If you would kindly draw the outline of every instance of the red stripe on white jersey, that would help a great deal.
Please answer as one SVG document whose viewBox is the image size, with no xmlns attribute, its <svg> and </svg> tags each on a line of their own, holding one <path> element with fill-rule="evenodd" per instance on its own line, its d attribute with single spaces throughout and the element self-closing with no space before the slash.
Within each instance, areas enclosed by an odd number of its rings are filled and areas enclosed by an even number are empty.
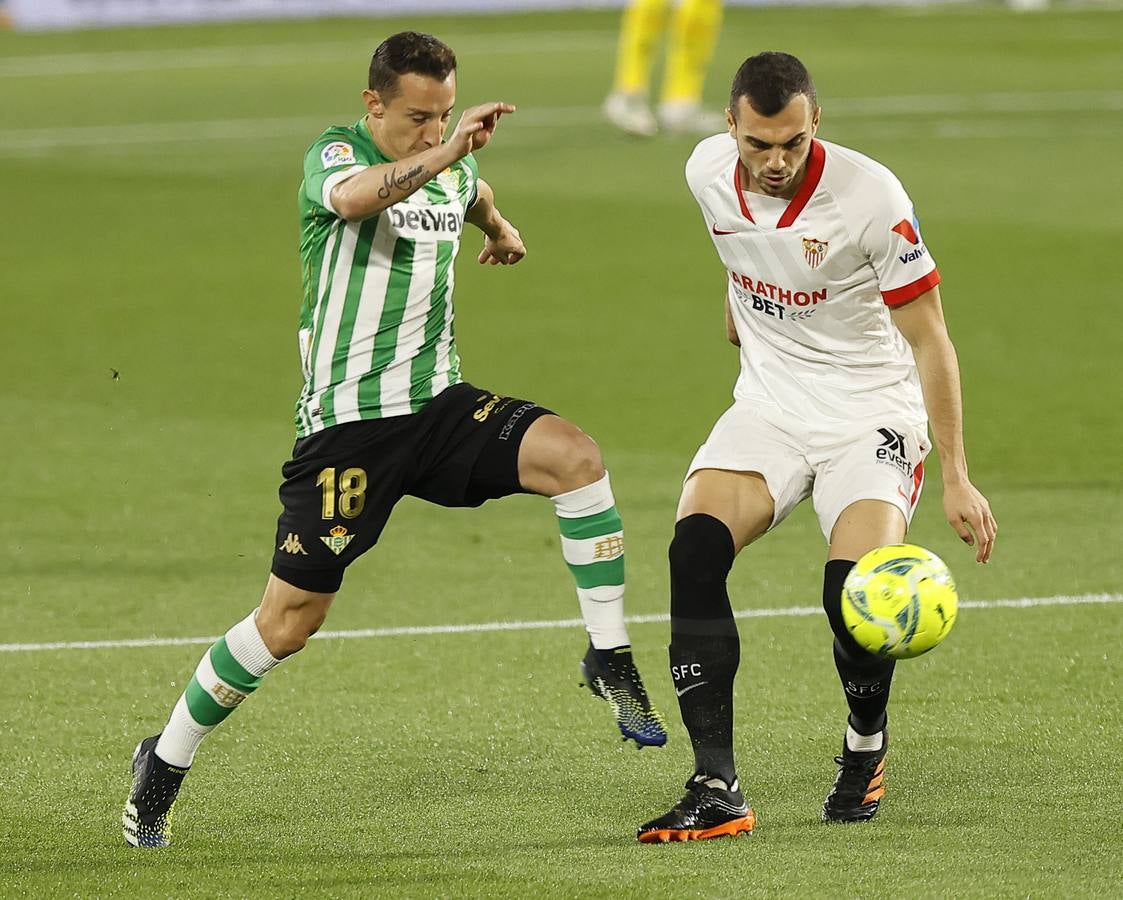
<svg viewBox="0 0 1123 900">
<path fill-rule="evenodd" d="M 890 307 L 896 307 L 912 301 L 940 283 L 940 277 L 938 269 L 934 269 L 926 275 L 905 286 L 887 291 L 881 291 L 885 304 Z"/>
<path fill-rule="evenodd" d="M 825 149 L 820 142 L 812 140 L 805 175 L 799 189 L 789 202 L 783 214 L 777 223 L 776 228 L 781 229 L 791 226 L 806 206 L 819 184 L 823 173 L 826 155 Z M 748 221 L 755 222 L 744 196 L 744 190 L 741 174 L 742 166 L 739 157 L 734 166 L 734 187 L 742 214 Z"/>
</svg>

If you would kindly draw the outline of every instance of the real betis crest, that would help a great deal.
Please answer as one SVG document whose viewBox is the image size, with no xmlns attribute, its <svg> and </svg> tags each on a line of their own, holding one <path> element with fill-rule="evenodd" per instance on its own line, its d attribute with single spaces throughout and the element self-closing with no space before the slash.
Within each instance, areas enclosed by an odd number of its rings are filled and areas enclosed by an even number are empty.
<svg viewBox="0 0 1123 900">
<path fill-rule="evenodd" d="M 330 531 L 329 536 L 321 536 L 320 540 L 337 556 L 341 554 L 355 536 L 348 533 L 346 528 L 342 526 L 335 526 Z"/>
<path fill-rule="evenodd" d="M 447 168 L 437 176 L 437 181 L 445 188 L 455 194 L 459 192 L 461 187 L 461 177 L 459 173 L 454 171 L 450 168 Z"/>
</svg>

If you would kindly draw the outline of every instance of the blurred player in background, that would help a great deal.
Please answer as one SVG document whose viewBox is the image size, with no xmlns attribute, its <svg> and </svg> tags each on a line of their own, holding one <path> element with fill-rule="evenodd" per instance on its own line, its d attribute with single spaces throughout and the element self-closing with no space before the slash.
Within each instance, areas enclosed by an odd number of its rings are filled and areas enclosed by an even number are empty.
<svg viewBox="0 0 1123 900">
<path fill-rule="evenodd" d="M 632 0 L 623 14 L 614 86 L 603 107 L 605 116 L 621 130 L 639 136 L 653 136 L 661 127 L 667 131 L 683 133 L 710 133 L 721 126 L 718 114 L 704 111 L 701 105 L 704 79 L 718 35 L 722 18 L 722 0 L 681 0 L 671 14 L 671 0 Z M 670 18 L 661 96 L 656 115 L 648 99 L 655 48 Z"/>
<path fill-rule="evenodd" d="M 920 496 L 930 423 L 942 466 L 944 511 L 949 522 L 982 563 L 989 559 L 997 528 L 988 503 L 970 481 L 963 443 L 958 361 L 943 320 L 938 274 L 906 191 L 890 170 L 858 152 L 814 139 L 821 115 L 811 77 L 799 59 L 784 53 L 763 53 L 746 60 L 734 78 L 727 118 L 729 131 L 701 141 L 687 163 L 686 177 L 727 275 L 726 323 L 729 340 L 742 349 L 733 405 L 724 413 L 688 467 L 671 547 L 671 672 L 696 761 L 683 798 L 671 811 L 640 827 L 640 842 L 701 839 L 752 831 L 756 820 L 741 791 L 733 753 L 733 685 L 741 647 L 725 584 L 736 555 L 785 518 L 797 504 L 810 495 L 829 549 L 823 584 L 823 602 L 834 636 L 832 653 L 850 711 L 836 778 L 821 812 L 826 822 L 864 821 L 874 817 L 883 794 L 884 762 L 888 741 L 886 713 L 894 662 L 863 650 L 848 633 L 841 619 L 841 586 L 856 560 L 873 548 L 902 541 Z"/>
<path fill-rule="evenodd" d="M 665 725 L 650 703 L 634 664 L 624 621 L 624 551 L 622 525 L 597 444 L 574 425 L 532 402 L 481 390 L 461 380 L 459 355 L 453 333 L 453 265 L 466 221 L 484 232 L 480 264 L 515 265 L 527 252 L 518 230 L 502 216 L 472 154 L 492 141 L 500 117 L 516 108 L 496 101 L 467 109 L 446 141 L 444 137 L 455 101 L 456 59 L 451 48 L 430 36 L 407 31 L 386 39 L 372 55 L 364 117 L 353 125 L 330 127 L 306 152 L 300 198 L 304 298 L 299 334 L 305 384 L 296 407 L 297 437 L 292 458 L 285 466 L 272 568 L 261 604 L 206 652 L 161 734 L 142 740 L 133 756 L 134 781 L 123 815 L 124 836 L 132 846 L 166 846 L 172 805 L 201 741 L 243 701 L 282 659 L 302 649 L 324 621 L 348 565 L 375 544 L 397 501 L 409 494 L 446 507 L 475 507 L 490 499 L 524 492 L 550 496 L 558 518 L 563 555 L 573 574 L 590 644 L 581 667 L 591 692 L 609 702 L 621 732 L 641 746 L 665 743 Z"/>
</svg>

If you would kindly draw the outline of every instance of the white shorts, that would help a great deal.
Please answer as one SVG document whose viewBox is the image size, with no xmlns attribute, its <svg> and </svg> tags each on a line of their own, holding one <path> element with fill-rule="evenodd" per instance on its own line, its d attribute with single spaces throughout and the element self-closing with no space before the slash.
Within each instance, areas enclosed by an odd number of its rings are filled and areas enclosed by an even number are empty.
<svg viewBox="0 0 1123 900">
<path fill-rule="evenodd" d="M 720 418 L 690 464 L 686 478 L 701 468 L 761 473 L 776 506 L 771 528 L 783 520 L 804 499 L 810 495 L 823 533 L 828 541 L 840 514 L 857 500 L 882 500 L 899 508 L 909 524 L 921 493 L 924 475 L 923 462 L 930 448 L 926 425 L 910 424 L 901 416 L 887 415 L 883 423 L 847 427 L 843 430 L 825 431 L 787 417 L 772 407 L 738 400 Z"/>
</svg>

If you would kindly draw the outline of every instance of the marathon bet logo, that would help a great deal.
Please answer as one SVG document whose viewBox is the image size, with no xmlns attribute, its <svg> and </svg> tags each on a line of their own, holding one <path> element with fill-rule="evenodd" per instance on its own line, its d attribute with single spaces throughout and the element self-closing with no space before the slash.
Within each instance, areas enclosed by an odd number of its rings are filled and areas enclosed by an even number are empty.
<svg viewBox="0 0 1123 900">
<path fill-rule="evenodd" d="M 877 430 L 883 440 L 882 444 L 876 449 L 876 459 L 880 462 L 894 466 L 907 475 L 911 476 L 913 467 L 906 457 L 905 438 L 901 433 L 889 428 L 878 428 Z"/>
</svg>

